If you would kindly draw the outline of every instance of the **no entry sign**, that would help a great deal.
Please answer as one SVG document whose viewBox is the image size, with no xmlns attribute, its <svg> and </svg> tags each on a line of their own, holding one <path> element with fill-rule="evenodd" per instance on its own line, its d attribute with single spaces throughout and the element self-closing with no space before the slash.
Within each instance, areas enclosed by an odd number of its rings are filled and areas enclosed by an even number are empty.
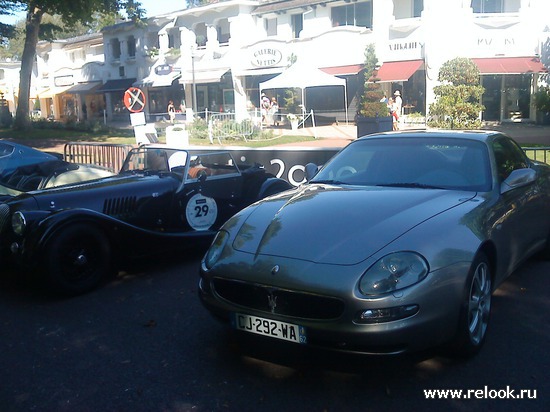
<svg viewBox="0 0 550 412">
<path fill-rule="evenodd" d="M 131 87 L 125 91 L 124 98 L 124 105 L 129 111 L 134 113 L 143 111 L 145 106 L 146 101 L 144 92 L 140 89 L 135 87 Z"/>
</svg>

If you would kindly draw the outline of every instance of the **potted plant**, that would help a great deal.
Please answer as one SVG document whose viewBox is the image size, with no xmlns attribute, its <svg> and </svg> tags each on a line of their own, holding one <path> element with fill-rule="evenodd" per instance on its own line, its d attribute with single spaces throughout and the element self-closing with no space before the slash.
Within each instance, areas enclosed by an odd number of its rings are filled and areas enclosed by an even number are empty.
<svg viewBox="0 0 550 412">
<path fill-rule="evenodd" d="M 297 115 L 293 113 L 291 113 L 287 115 L 287 119 L 288 119 L 291 125 L 291 129 L 293 130 L 297 130 L 298 128 L 299 123 L 299 119 Z"/>
<path fill-rule="evenodd" d="M 364 85 L 358 97 L 357 118 L 356 117 L 357 131 L 357 136 L 360 137 L 369 134 L 386 131 L 392 131 L 393 124 L 387 104 L 384 100 L 384 93 L 377 79 L 378 69 L 378 61 L 375 54 L 375 49 L 373 44 L 369 44 L 365 51 Z"/>
</svg>

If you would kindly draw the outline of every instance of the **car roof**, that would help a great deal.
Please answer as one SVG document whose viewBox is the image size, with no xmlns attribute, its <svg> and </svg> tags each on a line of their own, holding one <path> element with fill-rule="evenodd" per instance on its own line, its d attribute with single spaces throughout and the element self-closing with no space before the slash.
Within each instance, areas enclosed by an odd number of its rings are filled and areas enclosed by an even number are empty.
<svg viewBox="0 0 550 412">
<path fill-rule="evenodd" d="M 359 140 L 367 139 L 388 138 L 396 137 L 403 138 L 457 138 L 473 140 L 484 142 L 491 140 L 498 136 L 503 136 L 502 132 L 487 130 L 443 130 L 435 129 L 433 130 L 399 131 L 373 134 L 364 136 L 358 139 Z"/>
</svg>

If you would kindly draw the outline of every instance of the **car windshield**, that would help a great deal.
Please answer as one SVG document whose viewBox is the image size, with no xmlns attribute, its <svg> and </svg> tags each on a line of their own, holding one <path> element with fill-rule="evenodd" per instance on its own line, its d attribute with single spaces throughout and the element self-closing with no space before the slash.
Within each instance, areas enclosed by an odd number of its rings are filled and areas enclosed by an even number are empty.
<svg viewBox="0 0 550 412">
<path fill-rule="evenodd" d="M 476 191 L 489 191 L 491 186 L 490 170 L 487 149 L 482 142 L 465 139 L 434 137 L 407 137 L 393 138 L 386 137 L 360 140 L 348 146 L 323 167 L 311 182 L 351 185 L 428 188 Z"/>
<path fill-rule="evenodd" d="M 121 169 L 121 173 L 128 172 L 134 172 L 138 171 L 143 172 L 167 172 L 172 171 L 176 173 L 179 169 L 182 173 L 186 165 L 189 156 L 186 151 L 174 149 L 151 147 L 140 147 L 131 151 L 128 155 Z"/>
</svg>

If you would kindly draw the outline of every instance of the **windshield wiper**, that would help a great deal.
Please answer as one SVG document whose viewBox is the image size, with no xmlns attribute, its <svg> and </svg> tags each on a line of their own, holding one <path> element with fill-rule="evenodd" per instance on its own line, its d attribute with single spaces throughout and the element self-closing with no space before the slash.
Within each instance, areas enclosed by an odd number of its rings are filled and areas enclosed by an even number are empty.
<svg viewBox="0 0 550 412">
<path fill-rule="evenodd" d="M 408 182 L 406 183 L 390 183 L 378 184 L 375 186 L 392 187 L 412 188 L 431 189 L 445 189 L 442 187 L 432 185 L 424 184 L 413 182 Z"/>
</svg>

